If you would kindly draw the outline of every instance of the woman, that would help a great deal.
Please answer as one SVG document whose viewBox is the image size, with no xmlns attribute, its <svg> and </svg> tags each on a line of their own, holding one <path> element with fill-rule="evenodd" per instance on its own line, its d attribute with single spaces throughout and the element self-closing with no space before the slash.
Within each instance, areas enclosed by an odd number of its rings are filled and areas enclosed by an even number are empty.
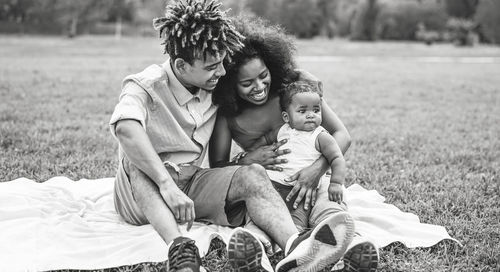
<svg viewBox="0 0 500 272">
<path fill-rule="evenodd" d="M 292 39 L 286 36 L 279 27 L 267 25 L 262 19 L 242 17 L 233 21 L 238 31 L 246 37 L 243 48 L 233 56 L 231 62 L 226 65 L 226 75 L 222 77 L 213 93 L 213 103 L 219 106 L 217 119 L 210 143 L 209 157 L 212 168 L 233 164 L 247 165 L 253 163 L 258 163 L 269 169 L 280 170 L 280 164 L 287 162 L 277 158 L 281 155 L 292 151 L 278 149 L 284 143 L 273 143 L 276 130 L 284 124 L 279 104 L 278 90 L 285 84 L 300 79 L 305 79 L 318 82 L 316 78 L 304 71 L 298 70 L 293 59 L 295 49 Z M 320 201 L 316 204 L 318 185 L 321 177 L 329 167 L 325 158 L 321 157 L 310 166 L 299 171 L 288 179 L 295 182 L 295 186 L 290 190 L 284 192 L 277 189 L 288 204 L 293 203 L 293 209 L 300 207 L 306 210 L 311 208 L 311 214 L 321 215 L 327 210 L 346 210 L 345 206 L 329 201 Z M 344 261 L 348 271 L 375 271 L 378 261 L 378 252 L 372 243 L 364 241 L 353 246 L 346 254 Z M 347 151 L 351 142 L 350 135 L 342 122 L 323 98 L 322 106 L 323 116 L 321 125 L 333 135 L 343 153 Z M 241 153 L 230 162 L 231 145 L 233 139 L 245 152 Z M 371 261 L 363 263 L 368 257 Z M 311 228 L 317 222 L 311 222 Z"/>
<path fill-rule="evenodd" d="M 253 163 L 259 163 L 269 169 L 280 170 L 279 163 L 285 163 L 276 157 L 290 150 L 278 150 L 282 143 L 273 144 L 272 133 L 283 124 L 279 104 L 278 89 L 285 83 L 301 78 L 312 80 L 316 80 L 313 76 L 303 71 L 297 70 L 293 57 L 295 48 L 292 40 L 277 26 L 270 26 L 258 18 L 239 18 L 233 22 L 239 31 L 246 37 L 244 48 L 233 56 L 231 63 L 227 65 L 226 76 L 221 78 L 213 94 L 213 102 L 220 106 L 215 128 L 210 143 L 210 163 L 213 168 L 229 164 L 232 138 L 248 153 L 238 160 L 238 164 L 246 165 Z M 295 208 L 304 199 L 304 207 L 314 204 L 316 189 L 320 178 L 325 172 L 329 166 L 325 159 L 321 157 L 316 163 L 292 176 L 289 180 L 297 180 L 296 185 L 287 197 L 288 201 L 297 194 L 294 204 Z M 351 144 L 350 136 L 345 126 L 323 99 L 323 121 L 321 125 L 333 135 L 344 154 Z"/>
</svg>

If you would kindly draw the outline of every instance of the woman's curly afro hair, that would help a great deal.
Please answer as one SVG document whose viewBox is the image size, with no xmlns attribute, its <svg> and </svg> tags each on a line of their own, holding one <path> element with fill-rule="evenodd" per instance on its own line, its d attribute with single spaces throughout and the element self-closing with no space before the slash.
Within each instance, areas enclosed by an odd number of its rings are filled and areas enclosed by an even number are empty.
<svg viewBox="0 0 500 272">
<path fill-rule="evenodd" d="M 245 37 L 242 48 L 234 52 L 230 62 L 226 60 L 226 75 L 221 78 L 213 93 L 213 103 L 219 106 L 219 112 L 225 116 L 229 116 L 239 114 L 249 103 L 239 97 L 237 93 L 238 70 L 249 61 L 256 58 L 260 58 L 265 64 L 270 71 L 271 77 L 270 96 L 276 96 L 283 84 L 288 83 L 296 79 L 297 75 L 295 71 L 296 65 L 293 58 L 296 49 L 292 38 L 286 35 L 282 28 L 276 25 L 271 25 L 266 21 L 257 17 L 241 16 L 231 19 L 237 31 Z"/>
</svg>

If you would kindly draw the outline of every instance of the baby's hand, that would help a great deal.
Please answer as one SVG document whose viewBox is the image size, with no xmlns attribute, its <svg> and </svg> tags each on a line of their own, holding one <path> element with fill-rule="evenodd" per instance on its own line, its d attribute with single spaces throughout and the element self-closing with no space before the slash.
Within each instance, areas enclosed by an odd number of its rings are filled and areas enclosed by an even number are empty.
<svg viewBox="0 0 500 272">
<path fill-rule="evenodd" d="M 330 183 L 328 190 L 329 198 L 330 201 L 333 201 L 338 203 L 341 204 L 343 200 L 343 189 L 341 184 L 337 183 Z"/>
</svg>

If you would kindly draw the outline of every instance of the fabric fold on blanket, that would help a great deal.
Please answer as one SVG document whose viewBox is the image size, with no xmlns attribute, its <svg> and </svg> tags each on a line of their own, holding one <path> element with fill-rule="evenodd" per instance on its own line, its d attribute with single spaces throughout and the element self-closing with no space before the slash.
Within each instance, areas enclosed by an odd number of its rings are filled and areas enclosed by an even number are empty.
<svg viewBox="0 0 500 272">
<path fill-rule="evenodd" d="M 0 271 L 33 271 L 67 269 L 100 269 L 146 262 L 160 262 L 167 260 L 167 246 L 150 225 L 136 226 L 125 223 L 114 210 L 113 197 L 114 178 L 74 181 L 64 177 L 54 177 L 43 183 L 39 183 L 23 178 L 0 183 L 0 260 Z M 450 237 L 444 227 L 435 225 L 421 223 L 416 215 L 403 212 L 393 205 L 384 203 L 385 198 L 373 190 L 367 190 L 356 184 L 347 188 L 347 203 L 356 225 L 356 231 L 371 240 L 380 248 L 394 242 L 400 242 L 409 247 L 429 247 L 444 239 L 456 240 Z M 232 229 L 226 227 L 196 223 L 189 233 L 181 226 L 182 233 L 196 241 L 202 255 L 206 254 L 211 241 L 215 236 L 227 242 Z"/>
</svg>

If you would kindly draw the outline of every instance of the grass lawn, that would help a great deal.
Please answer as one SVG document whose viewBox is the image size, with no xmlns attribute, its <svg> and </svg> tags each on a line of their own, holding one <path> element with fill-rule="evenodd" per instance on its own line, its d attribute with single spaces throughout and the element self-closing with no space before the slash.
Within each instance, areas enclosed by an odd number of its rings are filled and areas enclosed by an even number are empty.
<svg viewBox="0 0 500 272">
<path fill-rule="evenodd" d="M 339 56 L 338 61 L 321 61 L 317 58 L 302 58 L 298 64 L 323 80 L 326 98 L 351 132 L 353 144 L 347 156 L 349 170 L 347 184 L 358 183 L 369 189 L 376 189 L 392 203 L 404 211 L 417 214 L 422 222 L 445 226 L 449 233 L 465 245 L 461 248 L 450 242 L 443 242 L 431 248 L 408 249 L 400 245 L 392 245 L 381 250 L 380 271 L 500 271 L 500 257 L 500 47 L 456 48 L 450 45 L 427 46 L 420 44 L 396 43 L 351 43 L 340 41 L 315 40 L 298 42 L 300 56 Z M 20 177 L 26 177 L 41 182 L 59 174 L 73 179 L 110 177 L 114 175 L 117 145 L 111 137 L 107 123 L 119 96 L 121 79 L 128 74 L 137 72 L 152 63 L 160 63 L 165 59 L 158 41 L 153 38 L 126 38 L 120 41 L 105 37 L 81 37 L 72 40 L 56 37 L 35 37 L 1 36 L 0 42 L 0 181 L 8 181 Z M 206 261 L 209 269 L 214 270 L 223 265 L 220 249 L 214 251 Z M 452 61 L 460 57 L 495 57 L 493 63 L 465 63 Z M 158 270 L 160 265 L 141 264 L 109 270 L 127 271 Z M 418 57 L 440 57 L 449 57 L 442 62 L 421 62 Z"/>
</svg>

